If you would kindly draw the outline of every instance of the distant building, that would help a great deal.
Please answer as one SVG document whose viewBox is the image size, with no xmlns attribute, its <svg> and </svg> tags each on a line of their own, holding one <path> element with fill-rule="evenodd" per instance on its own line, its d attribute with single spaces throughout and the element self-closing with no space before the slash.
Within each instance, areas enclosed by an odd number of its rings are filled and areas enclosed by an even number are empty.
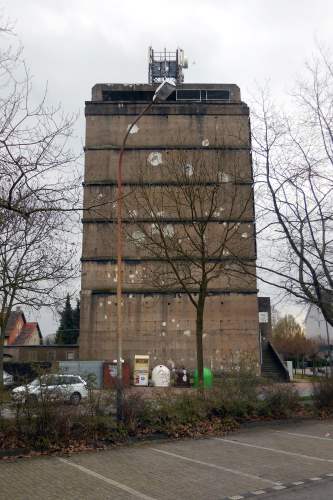
<svg viewBox="0 0 333 500">
<path fill-rule="evenodd" d="M 272 315 L 270 297 L 258 297 L 258 305 L 259 325 L 261 337 L 262 340 L 271 340 L 272 334 Z"/>
<path fill-rule="evenodd" d="M 11 312 L 6 328 L 5 332 L 4 343 L 5 346 L 22 345 L 39 345 L 43 343 L 43 338 L 39 326 L 37 322 L 27 322 L 24 313 L 19 309 Z"/>
<path fill-rule="evenodd" d="M 333 346 L 333 328 L 326 321 L 322 313 L 319 308 L 314 305 L 310 305 L 307 312 L 304 322 L 304 328 L 306 337 L 311 339 L 320 340 L 322 344 L 326 345 L 329 343 Z"/>
</svg>

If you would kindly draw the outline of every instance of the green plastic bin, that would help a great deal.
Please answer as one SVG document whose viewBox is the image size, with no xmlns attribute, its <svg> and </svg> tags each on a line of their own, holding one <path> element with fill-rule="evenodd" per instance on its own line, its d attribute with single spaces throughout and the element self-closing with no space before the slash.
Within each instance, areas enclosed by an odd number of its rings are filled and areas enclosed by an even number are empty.
<svg viewBox="0 0 333 500">
<path fill-rule="evenodd" d="M 204 368 L 203 375 L 204 384 L 204 388 L 211 388 L 213 384 L 213 376 L 212 371 L 208 368 Z M 198 371 L 197 368 L 194 372 L 194 387 L 198 387 L 199 383 L 198 378 Z"/>
</svg>

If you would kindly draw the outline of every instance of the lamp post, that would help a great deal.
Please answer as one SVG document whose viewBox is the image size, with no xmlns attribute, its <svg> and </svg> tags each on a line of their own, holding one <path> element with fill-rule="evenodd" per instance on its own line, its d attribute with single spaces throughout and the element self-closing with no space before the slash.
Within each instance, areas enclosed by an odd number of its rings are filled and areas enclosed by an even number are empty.
<svg viewBox="0 0 333 500">
<path fill-rule="evenodd" d="M 156 102 L 165 101 L 168 97 L 175 89 L 175 84 L 165 80 L 158 86 L 151 101 L 135 119 L 129 126 L 123 139 L 118 159 L 117 178 L 117 420 L 122 421 L 123 392 L 122 381 L 122 350 L 123 332 L 122 309 L 122 294 L 123 272 L 123 236 L 122 219 L 123 197 L 122 172 L 122 162 L 126 144 L 129 135 L 136 124 L 141 118 L 152 106 Z"/>
</svg>

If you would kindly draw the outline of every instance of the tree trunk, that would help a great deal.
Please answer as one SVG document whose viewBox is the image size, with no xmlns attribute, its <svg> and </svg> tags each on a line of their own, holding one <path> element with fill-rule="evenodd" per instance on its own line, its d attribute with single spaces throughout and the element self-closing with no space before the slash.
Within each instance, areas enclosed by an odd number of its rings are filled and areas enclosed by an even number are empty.
<svg viewBox="0 0 333 500">
<path fill-rule="evenodd" d="M 204 315 L 205 297 L 205 292 L 200 290 L 197 308 L 196 325 L 196 337 L 197 359 L 198 381 L 199 390 L 202 391 L 204 387 L 203 374 L 204 367 L 203 358 L 203 333 Z"/>
<path fill-rule="evenodd" d="M 4 338 L 2 334 L 2 327 L 0 324 L 0 392 L 3 388 L 3 378 L 4 380 L 3 373 L 3 367 L 4 349 Z"/>
</svg>

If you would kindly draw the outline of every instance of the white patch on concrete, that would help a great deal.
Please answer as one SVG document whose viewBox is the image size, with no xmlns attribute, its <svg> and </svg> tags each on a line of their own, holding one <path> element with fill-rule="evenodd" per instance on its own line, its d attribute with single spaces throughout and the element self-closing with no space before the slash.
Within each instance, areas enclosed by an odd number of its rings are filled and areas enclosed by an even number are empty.
<svg viewBox="0 0 333 500">
<path fill-rule="evenodd" d="M 142 243 L 145 239 L 145 235 L 142 231 L 138 230 L 137 230 L 132 233 L 132 238 L 135 242 Z"/>
<path fill-rule="evenodd" d="M 185 335 L 183 336 L 190 336 L 191 334 L 191 330 L 184 330 L 183 334 Z"/>
<path fill-rule="evenodd" d="M 113 304 L 112 303 L 111 300 L 108 300 L 107 303 L 109 305 Z"/>
<path fill-rule="evenodd" d="M 190 177 L 191 176 L 193 175 L 193 168 L 192 164 L 188 163 L 189 164 L 186 164 L 184 168 L 185 172 L 186 175 Z"/>
<path fill-rule="evenodd" d="M 230 176 L 224 172 L 218 172 L 218 178 L 219 182 L 224 183 L 228 183 L 230 180 Z"/>
<path fill-rule="evenodd" d="M 108 271 L 107 276 L 109 278 L 111 278 L 111 275 Z"/>
<path fill-rule="evenodd" d="M 248 234 L 249 233 L 245 232 L 243 233 L 242 233 L 241 237 L 244 239 L 248 238 Z"/>
<path fill-rule="evenodd" d="M 139 127 L 135 124 L 131 129 L 129 133 L 130 133 L 130 135 L 136 134 L 139 130 Z M 127 130 L 129 130 L 131 126 L 131 124 L 129 124 L 127 128 Z"/>
<path fill-rule="evenodd" d="M 103 302 L 100 302 L 99 305 L 101 307 L 103 307 Z"/>
<path fill-rule="evenodd" d="M 166 326 L 166 322 L 164 322 L 166 321 L 162 322 L 162 326 Z"/>
<path fill-rule="evenodd" d="M 111 479 L 96 472 L 71 461 L 63 458 L 58 458 L 58 460 L 67 466 L 71 466 L 88 475 L 95 478 L 100 480 L 133 496 L 134 497 L 139 498 L 145 500 L 156 500 L 155 498 L 151 497 L 123 484 Z"/>
<path fill-rule="evenodd" d="M 162 330 L 161 334 L 164 338 L 165 335 L 165 332 L 163 331 Z"/>
<path fill-rule="evenodd" d="M 152 235 L 156 234 L 159 234 L 159 228 L 158 224 L 154 223 L 152 223 L 151 226 L 151 233 Z"/>
<path fill-rule="evenodd" d="M 174 323 L 175 322 L 175 318 L 172 318 L 171 322 Z"/>
<path fill-rule="evenodd" d="M 153 166 L 158 166 L 163 163 L 162 158 L 162 154 L 159 152 L 151 152 L 148 156 L 147 161 Z"/>
<path fill-rule="evenodd" d="M 174 228 L 172 224 L 166 224 L 168 225 L 164 226 L 163 231 L 164 236 L 169 237 L 171 237 L 170 238 L 174 236 L 175 232 Z"/>
<path fill-rule="evenodd" d="M 188 457 L 177 454 L 164 450 L 153 448 L 149 448 L 153 451 L 167 455 L 171 457 L 176 458 L 193 463 L 215 469 L 220 470 L 227 472 L 244 477 L 245 477 L 274 485 L 280 484 L 276 482 L 268 479 L 267 479 L 248 473 L 242 472 L 235 469 L 232 469 L 211 463 L 193 459 Z"/>
<path fill-rule="evenodd" d="M 105 321 L 108 317 L 107 315 L 104 315 L 104 316 Z"/>
<path fill-rule="evenodd" d="M 223 249 L 223 252 L 222 252 L 224 256 L 226 256 L 230 255 L 230 253 L 227 249 Z"/>
<path fill-rule="evenodd" d="M 202 142 L 202 146 L 204 147 L 208 147 L 209 145 L 209 140 L 208 139 L 204 139 Z"/>
</svg>

